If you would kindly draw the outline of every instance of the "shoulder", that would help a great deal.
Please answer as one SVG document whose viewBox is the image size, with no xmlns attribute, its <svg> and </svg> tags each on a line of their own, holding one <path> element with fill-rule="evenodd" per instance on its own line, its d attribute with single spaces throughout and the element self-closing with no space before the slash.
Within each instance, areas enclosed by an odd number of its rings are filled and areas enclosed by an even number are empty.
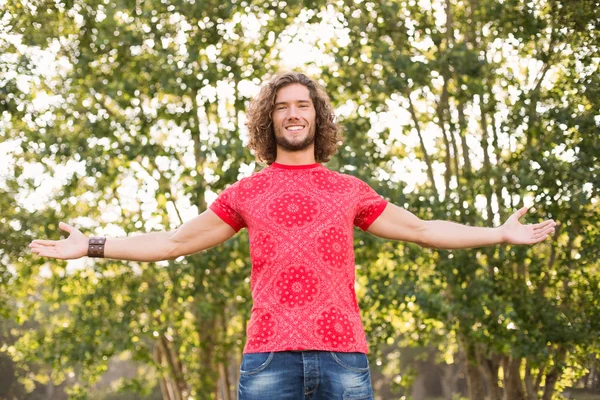
<svg viewBox="0 0 600 400">
<path fill-rule="evenodd" d="M 370 185 L 363 180 L 358 177 L 357 176 L 345 173 L 333 171 L 330 171 L 335 174 L 341 179 L 343 179 L 349 182 L 353 185 L 363 189 L 368 188 L 370 189 Z"/>
<path fill-rule="evenodd" d="M 357 184 L 366 184 L 364 181 L 357 177 L 353 175 L 345 173 L 338 172 L 334 172 L 345 179 L 349 180 Z"/>
<path fill-rule="evenodd" d="M 315 169 L 310 179 L 312 184 L 322 191 L 337 193 L 342 195 L 346 194 L 351 195 L 358 195 L 357 199 L 365 193 L 370 193 L 373 191 L 369 185 L 356 176 L 331 170 L 325 167 Z"/>
<path fill-rule="evenodd" d="M 365 183 L 361 179 L 354 175 L 345 172 L 341 172 L 329 169 L 329 168 L 323 165 L 317 169 L 326 172 L 324 173 L 329 173 L 337 177 L 344 179 L 350 180 L 354 182 L 360 182 Z"/>
<path fill-rule="evenodd" d="M 241 201 L 251 200 L 269 192 L 273 185 L 270 172 L 266 168 L 253 173 L 249 176 L 242 178 L 226 189 L 228 191 L 235 194 L 236 197 L 242 199 Z"/>
<path fill-rule="evenodd" d="M 330 169 L 323 165 L 319 167 L 314 169 L 313 172 L 319 174 L 325 174 L 339 179 L 354 180 L 359 180 L 355 176 L 341 172 L 333 170 Z"/>
<path fill-rule="evenodd" d="M 228 186 L 229 187 L 237 187 L 235 188 L 242 186 L 242 187 L 249 183 L 259 180 L 269 179 L 266 177 L 269 175 L 268 168 L 263 168 L 263 169 L 256 171 L 252 172 L 250 175 L 242 177 L 235 182 Z"/>
</svg>

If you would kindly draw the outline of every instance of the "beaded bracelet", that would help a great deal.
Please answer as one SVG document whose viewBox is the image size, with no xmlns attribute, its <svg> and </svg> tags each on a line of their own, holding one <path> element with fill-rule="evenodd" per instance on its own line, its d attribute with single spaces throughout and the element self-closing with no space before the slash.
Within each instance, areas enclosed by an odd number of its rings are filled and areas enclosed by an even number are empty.
<svg viewBox="0 0 600 400">
<path fill-rule="evenodd" d="M 92 237 L 89 239 L 88 250 L 88 257 L 100 258 L 104 258 L 104 252 L 106 237 Z"/>
</svg>

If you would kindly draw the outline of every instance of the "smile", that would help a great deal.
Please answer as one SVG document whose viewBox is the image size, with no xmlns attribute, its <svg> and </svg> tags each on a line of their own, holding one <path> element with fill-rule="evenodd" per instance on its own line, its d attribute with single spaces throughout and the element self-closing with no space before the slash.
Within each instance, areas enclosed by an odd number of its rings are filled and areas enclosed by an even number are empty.
<svg viewBox="0 0 600 400">
<path fill-rule="evenodd" d="M 303 125 L 291 125 L 286 127 L 286 130 L 291 131 L 299 131 L 305 128 L 304 127 Z"/>
</svg>

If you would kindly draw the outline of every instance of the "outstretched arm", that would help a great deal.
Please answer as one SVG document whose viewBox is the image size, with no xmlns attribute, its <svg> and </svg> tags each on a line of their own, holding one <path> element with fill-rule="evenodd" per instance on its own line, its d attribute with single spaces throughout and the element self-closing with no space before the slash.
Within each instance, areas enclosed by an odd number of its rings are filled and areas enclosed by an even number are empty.
<svg viewBox="0 0 600 400">
<path fill-rule="evenodd" d="M 455 249 L 479 247 L 503 243 L 514 244 L 534 244 L 543 241 L 553 233 L 556 224 L 552 219 L 536 224 L 522 225 L 518 219 L 527 213 L 527 207 L 523 207 L 512 215 L 502 226 L 493 228 L 481 227 L 473 227 L 451 222 L 434 220 L 426 221 L 420 219 L 408 211 L 389 203 L 385 210 L 371 225 L 367 231 L 379 237 L 416 243 L 424 247 L 444 249 Z"/>
<path fill-rule="evenodd" d="M 235 230 L 221 219 L 212 210 L 208 210 L 193 219 L 183 224 L 173 231 L 148 233 L 121 238 L 108 238 L 105 243 L 104 258 L 135 261 L 157 261 L 171 259 L 190 254 L 212 247 L 225 241 L 235 234 Z M 33 252 L 42 256 L 63 259 L 75 259 L 87 255 L 88 247 L 88 238 L 76 228 L 61 222 L 58 227 L 70 234 L 67 239 L 59 240 L 34 240 L 29 246 Z"/>
</svg>

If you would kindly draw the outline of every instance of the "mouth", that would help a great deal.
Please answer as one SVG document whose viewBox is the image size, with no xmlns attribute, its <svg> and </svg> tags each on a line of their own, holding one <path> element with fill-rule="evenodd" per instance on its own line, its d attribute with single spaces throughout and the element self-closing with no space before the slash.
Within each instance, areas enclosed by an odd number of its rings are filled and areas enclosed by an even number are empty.
<svg viewBox="0 0 600 400">
<path fill-rule="evenodd" d="M 295 125 L 289 125 L 285 127 L 286 131 L 290 132 L 295 133 L 302 131 L 305 127 L 305 125 L 297 124 L 293 124 Z"/>
</svg>

